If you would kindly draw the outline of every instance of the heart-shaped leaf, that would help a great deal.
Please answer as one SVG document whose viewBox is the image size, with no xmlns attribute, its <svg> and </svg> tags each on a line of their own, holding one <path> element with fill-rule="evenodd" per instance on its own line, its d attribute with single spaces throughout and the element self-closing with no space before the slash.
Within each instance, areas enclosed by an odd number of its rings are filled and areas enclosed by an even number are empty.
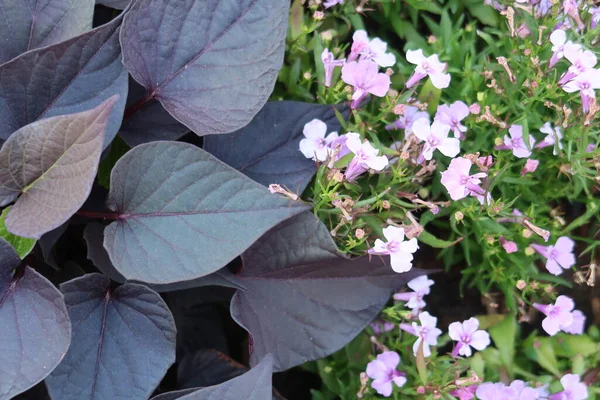
<svg viewBox="0 0 600 400">
<path fill-rule="evenodd" d="M 64 283 L 61 287 L 73 326 L 73 336 L 71 346 L 63 361 L 45 381 L 53 400 L 106 399 L 147 399 L 175 360 L 175 342 L 176 332 L 173 317 L 161 297 L 146 286 L 134 284 L 125 284 L 112 291 L 110 280 L 100 274 L 89 274 Z"/>
<path fill-rule="evenodd" d="M 205 138 L 204 149 L 256 181 L 266 186 L 272 183 L 276 183 L 286 186 L 289 190 L 302 192 L 310 181 L 317 169 L 315 162 L 305 157 L 299 150 L 299 141 L 304 138 L 303 131 L 304 125 L 314 119 L 320 119 L 326 123 L 329 131 L 338 131 L 341 127 L 336 117 L 333 106 L 313 104 L 291 101 L 267 102 L 263 109 L 257 114 L 250 124 L 229 135 L 213 135 Z"/>
<path fill-rule="evenodd" d="M 131 7 L 124 20 L 121 35 L 124 62 L 133 77 L 147 89 L 147 95 L 132 106 L 134 110 L 151 101 L 159 100 L 168 112 L 198 135 L 229 133 L 246 125 L 263 106 L 271 93 L 279 70 L 282 65 L 289 4 L 287 0 L 138 0 Z"/>
<path fill-rule="evenodd" d="M 155 397 L 151 400 L 173 400 L 177 399 L 184 400 L 272 400 L 272 376 L 273 356 L 267 355 L 253 368 L 244 374 L 215 386 L 204 388 L 181 390 L 177 392 L 166 393 Z"/>
<path fill-rule="evenodd" d="M 353 260 L 337 255 L 336 247 L 326 227 L 310 213 L 303 213 L 279 225 L 265 235 L 243 254 L 244 267 L 237 279 L 247 290 L 238 290 L 232 299 L 231 312 L 234 319 L 250 333 L 252 341 L 251 365 L 255 365 L 266 353 L 272 353 L 275 359 L 274 370 L 281 371 L 306 362 L 324 357 L 340 349 L 362 331 L 365 327 L 382 309 L 393 292 L 410 280 L 425 272 L 414 269 L 402 274 L 395 273 L 389 264 L 389 259 L 363 257 Z"/>
<path fill-rule="evenodd" d="M 57 43 L 71 38 L 91 29 L 94 6 L 94 0 L 28 0 L 25 4 L 24 0 L 3 0 L 0 6 L 0 35 L 3 39 L 0 48 L 0 64 L 10 60 L 27 51 Z"/>
<path fill-rule="evenodd" d="M 206 387 L 215 385 L 234 378 L 250 370 L 245 366 L 237 362 L 221 352 L 213 349 L 202 349 L 195 352 L 184 355 L 180 362 L 178 363 L 177 380 L 178 387 L 185 388 Z"/>
<path fill-rule="evenodd" d="M 4 206 L 19 197 L 5 219 L 6 226 L 11 233 L 24 237 L 37 238 L 67 221 L 82 205 L 90 193 L 97 170 L 104 139 L 104 134 L 111 111 L 117 99 L 113 97 L 91 110 L 75 114 L 52 117 L 35 122 L 20 129 L 8 139 L 0 151 L 0 205 Z"/>
<path fill-rule="evenodd" d="M 29 267 L 15 270 L 20 262 L 18 255 L 6 241 L 0 239 L 0 337 L 0 398 L 9 399 L 41 382 L 60 363 L 68 349 L 71 337 L 71 325 L 62 294 L 45 278 Z"/>
<path fill-rule="evenodd" d="M 121 61 L 121 52 L 118 37 L 122 16 L 107 24 L 61 43 L 28 52 L 0 66 L 0 140 L 5 141 L 17 130 L 35 121 L 54 116 L 76 113 L 94 108 L 115 95 L 119 96 L 108 121 L 104 143 L 105 148 L 112 141 L 121 123 L 127 95 L 127 73 Z"/>
<path fill-rule="evenodd" d="M 132 107 L 146 96 L 146 89 L 136 82 L 134 79 L 129 79 L 129 93 L 127 101 L 126 112 L 124 116 L 123 122 L 119 130 L 119 135 L 130 147 L 134 147 L 144 143 L 161 140 L 177 140 L 191 130 L 179 122 L 165 110 L 161 103 L 157 101 L 153 101 L 147 102 L 140 106 Z"/>
<path fill-rule="evenodd" d="M 151 283 L 170 283 L 199 278 L 220 269 L 244 251 L 272 226 L 307 209 L 308 205 L 271 194 L 266 189 L 194 145 L 175 142 L 152 142 L 134 148 L 118 161 L 111 175 L 111 187 L 108 199 L 108 207 L 114 211 L 116 220 L 105 229 L 104 245 L 115 268 L 126 278 Z"/>
</svg>

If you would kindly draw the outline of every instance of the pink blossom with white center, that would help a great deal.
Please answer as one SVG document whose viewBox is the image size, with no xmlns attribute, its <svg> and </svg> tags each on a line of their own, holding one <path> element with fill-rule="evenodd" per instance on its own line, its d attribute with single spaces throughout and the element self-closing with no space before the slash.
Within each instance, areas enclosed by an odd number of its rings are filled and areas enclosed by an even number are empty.
<svg viewBox="0 0 600 400">
<path fill-rule="evenodd" d="M 516 400 L 533 400 L 540 399 L 543 392 L 535 388 L 529 387 L 525 381 L 519 380 L 514 380 L 509 386 L 515 393 L 515 397 L 510 398 Z"/>
<path fill-rule="evenodd" d="M 550 146 L 554 147 L 553 152 L 554 156 L 558 154 L 558 149 L 562 150 L 563 146 L 561 142 L 562 136 L 562 131 L 559 126 L 553 127 L 550 122 L 546 122 L 540 129 L 540 132 L 545 133 L 546 137 L 536 144 L 534 148 L 542 148 Z M 557 146 L 554 145 L 557 143 Z"/>
<path fill-rule="evenodd" d="M 378 156 L 379 150 L 375 148 L 367 141 L 361 141 L 359 133 L 350 132 L 346 134 L 346 146 L 355 156 L 350 162 L 345 172 L 345 176 L 348 181 L 354 181 L 356 178 L 369 169 L 380 171 L 384 169 L 388 164 L 388 159 L 384 156 Z"/>
<path fill-rule="evenodd" d="M 579 91 L 581 98 L 584 113 L 588 113 L 590 110 L 590 100 L 595 97 L 595 89 L 600 89 L 600 69 L 591 69 L 576 77 L 564 85 L 562 89 L 569 93 Z"/>
<path fill-rule="evenodd" d="M 551 68 L 561 59 L 564 57 L 564 52 L 565 48 L 572 48 L 576 50 L 582 49 L 579 44 L 575 44 L 571 41 L 566 41 L 566 33 L 563 29 L 558 29 L 553 32 L 550 36 L 550 40 L 553 45 L 552 48 L 553 54 L 549 62 L 548 67 Z"/>
<path fill-rule="evenodd" d="M 469 195 L 477 196 L 478 195 L 485 195 L 485 190 L 480 187 L 481 179 L 487 177 L 487 173 L 479 173 L 472 175 L 468 175 L 473 162 L 463 157 L 452 159 L 447 170 L 442 173 L 441 182 L 449 192 L 451 199 L 455 200 L 459 200 L 468 196 Z"/>
<path fill-rule="evenodd" d="M 575 305 L 572 299 L 561 294 L 556 300 L 555 304 L 550 304 L 546 305 L 535 303 L 533 305 L 536 309 L 543 313 L 546 317 L 542 322 L 543 329 L 551 336 L 553 336 L 561 330 L 572 325 L 573 319 L 572 310 L 574 309 Z"/>
<path fill-rule="evenodd" d="M 387 130 L 394 129 L 404 129 L 406 137 L 413 132 L 412 127 L 415 121 L 422 119 L 426 119 L 429 123 L 429 113 L 422 111 L 420 111 L 418 107 L 412 106 L 405 106 L 404 114 L 396 121 L 386 127 Z"/>
<path fill-rule="evenodd" d="M 423 51 L 420 49 L 415 51 L 411 50 L 407 51 L 406 58 L 409 63 L 416 65 L 415 71 L 406 83 L 405 85 L 408 89 L 413 86 L 422 79 L 428 75 L 432 83 L 437 89 L 443 89 L 448 87 L 451 79 L 450 75 L 445 72 L 447 67 L 446 63 L 441 63 L 437 54 L 427 57 L 423 56 Z"/>
<path fill-rule="evenodd" d="M 535 140 L 533 136 L 529 135 L 529 146 L 526 145 L 523 139 L 523 130 L 521 125 L 513 124 L 509 129 L 509 135 L 505 135 L 503 140 L 504 144 L 499 146 L 495 146 L 495 150 L 512 150 L 514 156 L 521 158 L 528 158 L 531 154 L 531 150 L 535 144 Z"/>
<path fill-rule="evenodd" d="M 537 168 L 539 164 L 539 160 L 527 159 L 526 163 L 522 169 L 520 174 L 522 175 L 520 176 L 524 176 L 528 173 L 534 172 Z"/>
<path fill-rule="evenodd" d="M 586 385 L 582 383 L 579 375 L 575 374 L 565 374 L 560 380 L 562 386 L 564 390 L 561 392 L 553 394 L 548 397 L 549 400 L 584 400 L 588 399 L 588 389 Z"/>
<path fill-rule="evenodd" d="M 456 138 L 464 139 L 465 135 L 464 134 L 467 130 L 466 126 L 462 125 L 460 122 L 470 114 L 470 109 L 463 101 L 456 101 L 449 106 L 447 105 L 442 105 L 438 107 L 435 117 L 436 120 L 450 127 Z"/>
<path fill-rule="evenodd" d="M 574 310 L 572 313 L 573 321 L 571 325 L 563 327 L 562 330 L 567 333 L 575 335 L 579 335 L 584 333 L 585 322 L 586 318 L 584 314 L 579 310 Z"/>
<path fill-rule="evenodd" d="M 485 349 L 490 343 L 490 337 L 488 333 L 482 330 L 478 330 L 479 322 L 476 318 L 469 318 L 471 319 L 461 322 L 454 322 L 450 324 L 448 329 L 450 338 L 453 340 L 458 342 L 452 353 L 453 358 L 459 355 L 470 357 L 472 354 L 471 346 L 472 347 L 480 351 Z"/>
<path fill-rule="evenodd" d="M 407 381 L 406 374 L 397 370 L 397 367 L 400 362 L 400 356 L 395 352 L 389 350 L 378 355 L 376 359 L 370 362 L 367 366 L 366 373 L 373 381 L 370 386 L 377 391 L 377 393 L 385 397 L 389 397 L 392 393 L 393 389 L 392 383 L 401 388 Z"/>
<path fill-rule="evenodd" d="M 588 12 L 588 13 L 592 15 L 590 27 L 590 29 L 595 29 L 598 25 L 600 22 L 600 6 L 596 6 L 598 7 L 589 7 Z"/>
<path fill-rule="evenodd" d="M 305 138 L 301 140 L 299 144 L 300 150 L 306 158 L 311 158 L 314 160 L 324 162 L 331 153 L 331 148 L 328 146 L 335 140 L 339 138 L 337 132 L 331 132 L 326 138 L 327 126 L 322 120 L 314 119 L 304 125 L 303 132 Z"/>
<path fill-rule="evenodd" d="M 569 81 L 589 70 L 593 69 L 597 62 L 597 57 L 593 52 L 579 48 L 571 47 L 566 47 L 564 50 L 564 57 L 568 59 L 572 64 L 567 71 L 561 78 L 558 83 L 559 85 L 563 85 Z"/>
<path fill-rule="evenodd" d="M 448 138 L 450 127 L 436 120 L 430 125 L 427 119 L 420 119 L 416 121 L 412 125 L 413 134 L 421 140 L 425 142 L 421 155 L 418 157 L 417 162 L 420 163 L 424 160 L 432 160 L 433 152 L 437 149 L 443 154 L 449 157 L 455 157 L 460 151 L 460 141 L 455 138 Z"/>
<path fill-rule="evenodd" d="M 342 80 L 348 84 L 354 86 L 354 92 L 352 98 L 353 101 L 351 105 L 352 108 L 357 108 L 362 100 L 370 93 L 376 96 L 381 97 L 385 96 L 390 87 L 391 83 L 390 78 L 387 74 L 378 72 L 378 67 L 375 62 L 368 60 L 360 60 L 353 62 L 347 62 L 342 68 Z"/>
<path fill-rule="evenodd" d="M 515 390 L 511 388 L 500 382 L 496 383 L 486 382 L 479 385 L 477 389 L 476 394 L 478 400 L 511 400 L 515 398 L 516 394 Z"/>
<path fill-rule="evenodd" d="M 416 316 L 419 310 L 424 308 L 426 304 L 424 300 L 424 296 L 430 294 L 430 288 L 434 283 L 434 281 L 429 279 L 425 274 L 408 282 L 407 286 L 414 291 L 408 292 L 396 293 L 393 297 L 395 300 L 407 302 L 406 306 L 411 309 Z"/>
<path fill-rule="evenodd" d="M 336 60 L 333 53 L 326 48 L 323 51 L 321 55 L 321 59 L 323 63 L 324 67 L 324 85 L 327 87 L 331 86 L 332 77 L 335 67 L 343 66 L 345 63 L 345 59 L 340 59 Z"/>
<path fill-rule="evenodd" d="M 391 53 L 387 53 L 387 43 L 378 38 L 371 40 L 370 41 L 365 30 L 357 30 L 353 35 L 353 43 L 351 48 L 351 52 L 348 58 L 350 62 L 355 61 L 360 54 L 360 60 L 372 60 L 380 66 L 383 67 L 390 67 L 396 64 L 395 56 Z"/>
<path fill-rule="evenodd" d="M 338 4 L 342 5 L 343 4 L 343 0 L 325 0 L 323 4 L 324 8 L 327 9 L 334 6 Z"/>
<path fill-rule="evenodd" d="M 570 269 L 576 262 L 576 258 L 573 252 L 575 244 L 573 240 L 565 236 L 558 238 L 557 242 L 553 245 L 547 246 L 536 244 L 531 244 L 531 246 L 534 250 L 547 259 L 545 267 L 552 275 L 561 275 L 564 269 Z"/>
<path fill-rule="evenodd" d="M 391 266 L 394 271 L 400 273 L 409 271 L 412 267 L 413 253 L 417 252 L 418 246 L 417 239 L 413 238 L 409 240 L 405 240 L 405 232 L 403 228 L 391 226 L 389 226 L 383 229 L 383 234 L 386 240 L 386 243 L 380 239 L 375 240 L 374 247 L 368 250 L 368 253 L 374 255 L 390 255 Z"/>
<path fill-rule="evenodd" d="M 427 312 L 423 312 L 419 314 L 418 318 L 421 324 L 419 326 L 415 321 L 411 325 L 403 323 L 399 325 L 401 329 L 417 337 L 417 339 L 413 345 L 413 354 L 416 356 L 421 343 L 423 343 L 423 353 L 424 357 L 429 357 L 431 354 L 430 346 L 437 346 L 437 339 L 442 333 L 442 331 L 436 327 L 437 323 L 437 318 L 433 317 Z"/>
</svg>

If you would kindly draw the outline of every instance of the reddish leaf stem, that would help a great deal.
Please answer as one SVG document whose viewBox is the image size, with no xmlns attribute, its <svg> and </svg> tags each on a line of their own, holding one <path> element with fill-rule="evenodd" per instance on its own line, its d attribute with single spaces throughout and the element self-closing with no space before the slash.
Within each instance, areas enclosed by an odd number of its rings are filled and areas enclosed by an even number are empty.
<svg viewBox="0 0 600 400">
<path fill-rule="evenodd" d="M 75 214 L 91 218 L 116 220 L 120 218 L 120 214 L 119 213 L 109 212 L 97 212 L 80 210 Z"/>
</svg>

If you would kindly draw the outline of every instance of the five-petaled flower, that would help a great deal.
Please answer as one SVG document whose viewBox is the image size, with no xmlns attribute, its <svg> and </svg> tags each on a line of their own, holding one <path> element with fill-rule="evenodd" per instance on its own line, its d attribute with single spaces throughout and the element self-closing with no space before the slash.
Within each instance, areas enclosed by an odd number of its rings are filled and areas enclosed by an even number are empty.
<svg viewBox="0 0 600 400">
<path fill-rule="evenodd" d="M 563 86 L 563 90 L 569 93 L 579 91 L 581 96 L 582 106 L 584 113 L 588 113 L 590 110 L 590 105 L 591 99 L 595 99 L 595 89 L 600 89 L 600 69 L 590 69 L 577 76 Z"/>
<path fill-rule="evenodd" d="M 509 129 L 509 135 L 505 135 L 503 140 L 503 144 L 495 147 L 496 150 L 512 150 L 514 156 L 521 158 L 528 158 L 531 154 L 531 150 L 535 144 L 535 140 L 533 136 L 529 135 L 529 146 L 526 145 L 523 138 L 523 129 L 521 125 L 512 125 Z"/>
<path fill-rule="evenodd" d="M 392 67 L 396 62 L 395 56 L 391 53 L 387 53 L 387 43 L 378 38 L 371 40 L 370 41 L 365 30 L 357 30 L 353 35 L 353 43 L 351 47 L 351 52 L 348 58 L 349 62 L 355 61 L 360 55 L 360 60 L 372 60 L 380 66 L 383 67 Z"/>
<path fill-rule="evenodd" d="M 418 318 L 421 324 L 419 326 L 415 321 L 411 325 L 404 323 L 400 324 L 401 329 L 417 337 L 417 339 L 413 345 L 413 353 L 415 357 L 422 343 L 424 357 L 429 357 L 431 354 L 430 346 L 437 346 L 437 338 L 441 335 L 442 331 L 436 327 L 437 323 L 437 318 L 432 316 L 427 312 L 423 312 L 419 314 Z"/>
<path fill-rule="evenodd" d="M 559 85 L 563 85 L 569 81 L 589 70 L 593 69 L 597 62 L 597 56 L 592 52 L 581 48 L 571 47 L 566 47 L 564 50 L 564 57 L 568 59 L 572 64 L 567 71 L 567 72 L 562 75 L 558 83 Z"/>
<path fill-rule="evenodd" d="M 449 105 L 440 105 L 437 110 L 435 117 L 435 120 L 440 122 L 449 126 L 453 132 L 455 137 L 461 139 L 461 140 L 465 138 L 464 134 L 467 130 L 466 126 L 462 125 L 460 122 L 470 114 L 470 109 L 463 101 L 457 101 Z"/>
<path fill-rule="evenodd" d="M 574 374 L 565 374 L 560 380 L 562 386 L 564 390 L 560 392 L 553 394 L 548 397 L 549 400 L 584 400 L 588 398 L 588 389 L 586 385 L 580 381 L 580 375 Z"/>
<path fill-rule="evenodd" d="M 390 87 L 391 82 L 390 78 L 387 74 L 378 72 L 378 66 L 374 61 L 366 60 L 360 60 L 352 62 L 347 62 L 342 68 L 342 80 L 346 83 L 354 87 L 354 92 L 352 96 L 351 108 L 356 108 L 360 105 L 361 101 L 370 93 L 376 96 L 381 97 L 385 96 Z"/>
<path fill-rule="evenodd" d="M 451 79 L 450 75 L 446 71 L 447 65 L 439 61 L 438 55 L 435 54 L 426 58 L 420 48 L 419 50 L 411 50 L 407 51 L 406 58 L 409 63 L 417 65 L 413 74 L 406 83 L 405 85 L 408 89 L 413 86 L 422 79 L 428 76 L 435 87 L 439 89 L 443 89 L 448 87 Z"/>
<path fill-rule="evenodd" d="M 562 131 L 559 126 L 553 127 L 550 122 L 546 122 L 540 129 L 540 132 L 545 133 L 546 137 L 536 144 L 534 148 L 542 148 L 550 146 L 553 146 L 553 154 L 556 155 L 558 154 L 557 148 L 562 150 L 563 146 L 561 142 L 562 136 Z"/>
<path fill-rule="evenodd" d="M 490 343 L 490 337 L 488 333 L 482 330 L 478 330 L 479 322 L 476 318 L 471 318 L 463 322 L 454 322 L 450 324 L 448 329 L 450 338 L 453 340 L 458 342 L 452 353 L 453 356 L 462 355 L 469 358 L 472 354 L 471 346 L 472 347 L 480 351 L 485 349 Z"/>
<path fill-rule="evenodd" d="M 417 161 L 419 163 L 425 160 L 431 160 L 435 149 L 439 150 L 443 154 L 449 157 L 455 157 L 460 151 L 460 141 L 455 138 L 448 138 L 450 127 L 436 120 L 430 125 L 427 119 L 419 119 L 413 123 L 412 128 L 414 135 L 425 142 L 422 152 Z"/>
<path fill-rule="evenodd" d="M 322 50 L 321 59 L 323 63 L 324 67 L 324 85 L 327 87 L 331 86 L 332 77 L 335 67 L 342 66 L 345 64 L 345 59 L 335 59 L 334 54 L 327 49 Z"/>
<path fill-rule="evenodd" d="M 377 393 L 388 398 L 392 393 L 393 389 L 392 383 L 401 388 L 407 381 L 406 374 L 397 370 L 397 367 L 400 362 L 400 356 L 395 352 L 389 350 L 378 355 L 376 359 L 367 364 L 366 374 L 373 380 L 371 387 L 376 390 Z"/>
<path fill-rule="evenodd" d="M 369 169 L 380 171 L 384 169 L 388 164 L 388 159 L 384 156 L 378 156 L 379 150 L 375 148 L 367 141 L 361 141 L 359 133 L 350 132 L 346 134 L 346 146 L 350 152 L 354 153 L 354 157 L 350 162 L 345 172 L 345 176 L 348 181 L 354 181 L 356 178 Z"/>
<path fill-rule="evenodd" d="M 535 244 L 531 244 L 531 246 L 534 250 L 547 259 L 545 266 L 550 273 L 554 275 L 561 275 L 564 269 L 570 269 L 576 262 L 576 258 L 573 252 L 575 244 L 573 240 L 564 236 L 559 238 L 554 245 L 546 246 Z"/>
<path fill-rule="evenodd" d="M 429 279 L 426 275 L 422 275 L 408 282 L 407 285 L 413 291 L 397 293 L 393 296 L 395 300 L 405 301 L 408 308 L 412 309 L 414 314 L 418 314 L 418 310 L 423 309 L 427 303 L 424 300 L 424 296 L 430 294 L 430 288 L 434 283 L 434 281 Z"/>
<path fill-rule="evenodd" d="M 306 158 L 311 158 L 314 160 L 324 162 L 331 153 L 332 149 L 330 146 L 333 142 L 339 138 L 337 132 L 331 132 L 326 138 L 327 126 L 322 120 L 314 119 L 304 125 L 303 132 L 305 138 L 301 140 L 299 144 L 300 150 Z"/>
<path fill-rule="evenodd" d="M 546 317 L 542 322 L 542 328 L 551 336 L 553 336 L 560 331 L 570 327 L 573 323 L 574 316 L 572 312 L 575 306 L 573 300 L 567 296 L 561 295 L 556 300 L 555 304 L 550 304 L 546 305 L 535 303 L 533 305 L 536 309 L 543 313 Z"/>
<path fill-rule="evenodd" d="M 417 252 L 418 246 L 417 239 L 413 238 L 409 240 L 405 240 L 405 232 L 403 228 L 391 226 L 389 226 L 383 229 L 383 235 L 387 241 L 385 242 L 380 239 L 376 239 L 374 247 L 368 250 L 368 253 L 374 255 L 390 255 L 391 266 L 394 271 L 400 273 L 408 271 L 412 268 L 413 253 Z"/>
<path fill-rule="evenodd" d="M 452 160 L 447 170 L 442 173 L 441 182 L 449 192 L 450 197 L 454 200 L 459 200 L 470 195 L 478 197 L 485 195 L 485 190 L 480 186 L 481 180 L 488 175 L 485 173 L 477 173 L 473 175 L 469 175 L 471 166 L 473 165 L 470 160 L 461 157 Z"/>
</svg>

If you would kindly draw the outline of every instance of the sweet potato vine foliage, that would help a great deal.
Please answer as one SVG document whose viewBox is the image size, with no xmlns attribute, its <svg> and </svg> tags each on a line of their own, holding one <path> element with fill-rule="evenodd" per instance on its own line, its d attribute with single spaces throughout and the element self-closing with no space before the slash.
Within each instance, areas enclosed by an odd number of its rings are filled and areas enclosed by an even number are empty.
<svg viewBox="0 0 600 400">
<path fill-rule="evenodd" d="M 92 28 L 94 0 L 0 1 L 0 141 L 0 201 L 3 208 L 0 247 L 0 399 L 11 399 L 43 381 L 51 399 L 176 399 L 263 399 L 280 396 L 271 389 L 271 374 L 333 353 L 351 340 L 380 312 L 394 290 L 423 273 L 415 269 L 401 276 L 390 269 L 388 257 L 352 259 L 339 253 L 327 227 L 310 213 L 309 203 L 270 193 L 267 186 L 274 182 L 302 191 L 316 173 L 316 165 L 298 151 L 305 124 L 317 118 L 335 129 L 349 112 L 347 108 L 291 102 L 268 102 L 283 61 L 289 11 L 288 0 L 145 0 L 100 2 L 115 9 L 107 23 Z M 223 286 L 234 292 L 230 314 L 250 335 L 250 370 L 217 369 L 218 360 L 201 366 L 206 353 L 185 352 L 185 323 L 173 295 L 167 303 L 159 293 L 207 286 Z M 60 262 L 53 247 L 64 233 L 80 235 L 70 243 L 72 249 L 87 243 L 88 266 Z M 197 377 L 169 387 L 181 390 L 166 394 L 158 385 L 174 362 L 187 368 L 178 370 L 178 377 Z"/>
</svg>

